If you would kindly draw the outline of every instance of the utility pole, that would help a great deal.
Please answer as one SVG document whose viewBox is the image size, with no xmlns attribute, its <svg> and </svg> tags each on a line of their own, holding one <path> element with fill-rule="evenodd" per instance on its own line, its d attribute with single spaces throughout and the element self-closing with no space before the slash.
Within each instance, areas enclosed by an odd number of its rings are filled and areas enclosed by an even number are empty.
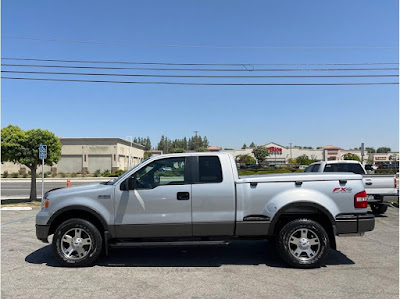
<svg viewBox="0 0 400 299">
<path fill-rule="evenodd" d="M 195 151 L 197 151 L 198 147 L 198 137 L 197 139 L 198 135 L 198 132 L 200 131 L 196 130 L 194 131 L 195 135 Z"/>
<path fill-rule="evenodd" d="M 289 143 L 290 147 L 290 164 L 292 164 L 292 143 Z"/>
<path fill-rule="evenodd" d="M 364 143 L 361 143 L 361 162 L 364 166 Z"/>
</svg>

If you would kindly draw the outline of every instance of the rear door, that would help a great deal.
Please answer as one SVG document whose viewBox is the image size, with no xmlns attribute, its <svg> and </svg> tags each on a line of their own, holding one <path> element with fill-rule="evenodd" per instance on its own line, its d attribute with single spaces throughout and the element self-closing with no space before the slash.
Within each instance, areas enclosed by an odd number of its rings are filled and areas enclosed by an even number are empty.
<svg viewBox="0 0 400 299">
<path fill-rule="evenodd" d="M 233 179 L 233 175 L 229 158 L 227 155 L 215 156 L 202 156 L 194 157 L 194 168 L 192 190 L 192 210 L 193 236 L 232 236 L 234 233 L 235 217 L 235 184 Z"/>
</svg>

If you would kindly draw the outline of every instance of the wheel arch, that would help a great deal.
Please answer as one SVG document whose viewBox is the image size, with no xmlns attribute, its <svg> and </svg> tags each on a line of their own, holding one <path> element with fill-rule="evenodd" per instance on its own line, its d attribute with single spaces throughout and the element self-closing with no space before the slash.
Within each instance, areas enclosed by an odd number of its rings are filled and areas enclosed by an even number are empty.
<svg viewBox="0 0 400 299">
<path fill-rule="evenodd" d="M 335 235 L 336 233 L 336 222 L 332 214 L 324 207 L 319 204 L 313 202 L 307 201 L 297 201 L 299 202 L 290 203 L 281 207 L 271 220 L 271 223 L 268 230 L 268 235 L 272 236 L 276 236 L 281 228 L 286 224 L 291 221 L 295 219 L 304 218 L 308 218 L 317 222 L 322 225 L 327 232 L 329 237 L 331 248 L 336 249 Z"/>
<path fill-rule="evenodd" d="M 73 205 L 71 206 L 65 207 L 59 210 L 52 215 L 48 221 L 48 225 L 50 225 L 49 231 L 49 235 L 53 234 L 59 225 L 63 222 L 69 219 L 74 218 L 79 218 L 87 220 L 91 222 L 103 233 L 109 230 L 108 225 L 104 218 L 96 211 L 92 209 L 85 206 L 79 205 Z"/>
</svg>

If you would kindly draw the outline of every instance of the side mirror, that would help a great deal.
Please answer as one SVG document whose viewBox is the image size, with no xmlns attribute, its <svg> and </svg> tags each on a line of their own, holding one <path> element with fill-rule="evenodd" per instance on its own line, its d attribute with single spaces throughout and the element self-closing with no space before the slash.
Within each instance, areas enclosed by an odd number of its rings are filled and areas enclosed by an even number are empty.
<svg viewBox="0 0 400 299">
<path fill-rule="evenodd" d="M 120 190 L 125 191 L 133 190 L 136 189 L 136 181 L 135 177 L 130 177 L 126 179 L 120 184 Z"/>
</svg>

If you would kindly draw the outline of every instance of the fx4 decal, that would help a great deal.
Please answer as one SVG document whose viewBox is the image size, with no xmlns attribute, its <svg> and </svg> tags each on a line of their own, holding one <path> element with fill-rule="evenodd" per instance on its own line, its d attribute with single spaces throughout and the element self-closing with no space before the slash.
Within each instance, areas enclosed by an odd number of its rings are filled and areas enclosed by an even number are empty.
<svg viewBox="0 0 400 299">
<path fill-rule="evenodd" d="M 333 189 L 333 193 L 350 193 L 352 192 L 352 188 L 350 187 L 338 187 Z"/>
</svg>

